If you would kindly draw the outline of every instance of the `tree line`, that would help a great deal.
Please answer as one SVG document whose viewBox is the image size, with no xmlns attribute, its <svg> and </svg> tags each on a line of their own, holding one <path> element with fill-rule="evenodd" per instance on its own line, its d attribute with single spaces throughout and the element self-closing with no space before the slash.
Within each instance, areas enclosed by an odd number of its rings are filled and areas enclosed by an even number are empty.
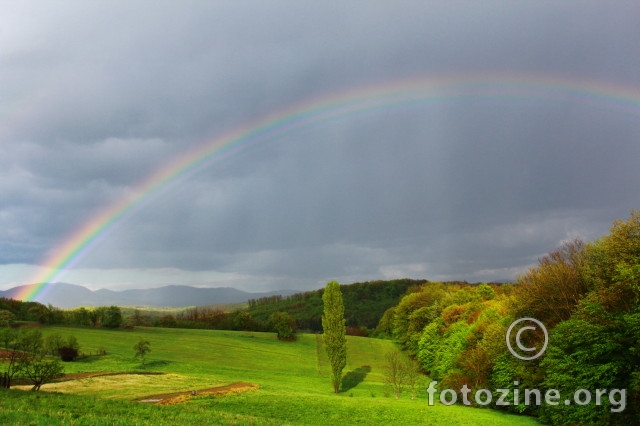
<svg viewBox="0 0 640 426">
<path fill-rule="evenodd" d="M 345 308 L 344 316 L 347 334 L 368 336 L 376 326 L 385 311 L 396 304 L 405 292 L 410 288 L 424 284 L 427 280 L 397 279 L 396 280 L 374 281 L 356 283 L 340 286 Z M 249 300 L 247 311 L 255 322 L 267 322 L 275 312 L 286 312 L 294 319 L 299 330 L 314 333 L 322 333 L 323 297 L 325 288 L 316 290 L 304 292 L 286 296 L 271 296 Z"/>
<path fill-rule="evenodd" d="M 315 333 L 322 333 L 323 295 L 325 288 L 286 296 L 278 295 L 249 300 L 246 307 L 228 310 L 224 310 L 217 306 L 197 306 L 165 313 L 150 311 L 143 309 L 121 308 L 116 306 L 90 307 L 82 307 L 64 310 L 50 305 L 46 306 L 37 302 L 26 302 L 10 299 L 0 299 L 0 323 L 4 312 L 16 321 L 34 321 L 44 324 L 114 328 L 142 326 L 176 328 L 214 329 L 244 331 L 277 332 L 277 326 L 282 325 L 281 314 L 286 313 L 290 319 L 293 330 Z M 397 304 L 404 294 L 427 283 L 427 280 L 397 279 L 382 281 L 374 281 L 340 285 L 345 307 L 346 334 L 350 335 L 383 337 L 388 337 L 376 327 L 386 310 Z"/>
<path fill-rule="evenodd" d="M 589 243 L 577 239 L 564 242 L 560 247 L 541 258 L 537 265 L 519 277 L 514 285 L 479 285 L 427 283 L 403 296 L 399 303 L 385 312 L 376 329 L 378 334 L 391 336 L 416 360 L 432 380 L 438 380 L 440 389 L 461 389 L 465 384 L 472 389 L 541 389 L 559 389 L 563 401 L 578 389 L 625 389 L 626 401 L 620 401 L 620 394 L 609 397 L 604 395 L 600 405 L 590 404 L 526 405 L 522 399 L 515 401 L 513 391 L 506 400 L 511 404 L 499 408 L 538 416 L 546 424 L 631 424 L 637 420 L 640 397 L 640 212 L 633 211 L 628 219 L 614 222 L 608 235 Z M 508 327 L 515 320 L 524 317 L 536 318 L 544 324 L 550 333 L 547 351 L 539 358 L 529 361 L 518 359 L 508 351 L 506 336 Z M 524 346 L 541 348 L 544 342 L 544 334 L 537 332 L 528 332 L 521 335 Z"/>
<path fill-rule="evenodd" d="M 249 300 L 245 308 L 224 310 L 217 306 L 200 306 L 187 308 L 171 313 L 152 313 L 137 309 L 123 313 L 123 326 L 152 326 L 174 328 L 189 328 L 270 332 L 278 332 L 278 326 L 283 324 L 282 314 L 287 314 L 293 330 L 315 333 L 322 333 L 323 295 L 325 288 L 286 296 L 276 295 Z M 390 307 L 396 304 L 408 289 L 425 284 L 427 280 L 397 279 L 398 280 L 376 281 L 341 285 L 345 306 L 346 333 L 350 335 L 367 336 L 374 332 L 375 328 L 384 312 Z"/>
<path fill-rule="evenodd" d="M 15 299 L 0 298 L 0 326 L 7 325 L 22 321 L 31 322 L 37 322 L 41 324 L 58 325 L 88 326 L 110 328 L 119 328 L 123 323 L 123 316 L 121 308 L 117 306 L 87 308 L 83 307 L 67 310 L 60 309 L 51 305 L 46 306 L 38 302 L 14 300 Z"/>
</svg>

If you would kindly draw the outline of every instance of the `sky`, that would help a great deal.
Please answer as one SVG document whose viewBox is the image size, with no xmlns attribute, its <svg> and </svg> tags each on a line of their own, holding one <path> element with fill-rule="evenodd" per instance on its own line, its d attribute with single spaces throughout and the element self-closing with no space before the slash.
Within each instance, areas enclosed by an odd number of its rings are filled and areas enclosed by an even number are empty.
<svg viewBox="0 0 640 426">
<path fill-rule="evenodd" d="M 79 229 L 112 206 L 140 195 L 141 183 L 198 149 L 223 145 L 226 135 L 243 134 L 302 110 L 314 119 L 251 144 L 238 140 L 236 151 L 212 154 L 197 170 L 179 176 L 133 207 L 68 265 L 54 271 L 56 281 L 116 290 L 177 284 L 204 287 L 233 287 L 247 291 L 317 289 L 333 279 L 343 283 L 404 277 L 475 282 L 513 280 L 569 238 L 595 239 L 607 233 L 612 222 L 640 207 L 640 28 L 637 24 L 638 6 L 631 2 L 514 1 L 205 1 L 0 1 L 0 290 L 32 282 L 50 272 L 51 260 Z M 418 101 L 394 102 L 383 95 L 413 88 L 434 92 Z M 342 113 L 337 101 L 349 102 L 368 97 L 376 106 Z M 313 106 L 327 107 L 328 117 L 313 116 Z"/>
</svg>

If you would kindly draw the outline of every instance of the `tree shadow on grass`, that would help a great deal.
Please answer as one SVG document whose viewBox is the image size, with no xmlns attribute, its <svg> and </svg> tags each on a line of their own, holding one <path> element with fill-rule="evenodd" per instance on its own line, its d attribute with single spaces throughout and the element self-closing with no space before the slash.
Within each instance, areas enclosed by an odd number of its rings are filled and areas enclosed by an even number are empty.
<svg viewBox="0 0 640 426">
<path fill-rule="evenodd" d="M 164 366 L 172 363 L 172 361 L 160 360 L 154 360 L 152 361 L 146 361 L 144 365 L 144 369 L 153 368 Z"/>
<path fill-rule="evenodd" d="M 371 371 L 371 367 L 369 365 L 365 365 L 357 368 L 352 371 L 347 373 L 342 379 L 342 391 L 345 392 L 357 386 L 359 383 L 363 382 L 367 374 Z"/>
<path fill-rule="evenodd" d="M 104 355 L 82 355 L 77 358 L 72 362 L 77 363 L 91 363 L 96 362 L 104 358 Z"/>
</svg>

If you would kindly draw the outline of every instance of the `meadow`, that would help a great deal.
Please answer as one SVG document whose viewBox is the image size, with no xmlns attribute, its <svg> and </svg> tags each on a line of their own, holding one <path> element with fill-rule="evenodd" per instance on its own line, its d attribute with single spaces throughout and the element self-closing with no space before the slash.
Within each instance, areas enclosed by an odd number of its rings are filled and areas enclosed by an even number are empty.
<svg viewBox="0 0 640 426">
<path fill-rule="evenodd" d="M 0 391 L 0 424 L 187 424 L 379 424 L 530 425 L 539 424 L 532 418 L 507 414 L 490 409 L 459 406 L 429 405 L 423 388 L 419 389 L 414 401 L 406 391 L 398 400 L 394 398 L 384 382 L 385 353 L 394 348 L 394 343 L 386 340 L 348 336 L 348 359 L 342 393 L 333 394 L 329 376 L 329 368 L 320 335 L 300 334 L 296 342 L 279 342 L 273 333 L 149 328 L 138 327 L 131 331 L 82 328 L 44 327 L 42 331 L 44 336 L 54 333 L 76 336 L 81 346 L 81 352 L 92 355 L 64 365 L 66 374 L 76 374 L 82 378 L 44 385 L 39 393 L 15 389 Z M 201 393 L 183 398 L 180 403 L 165 405 L 142 403 L 136 400 L 160 394 L 208 389 L 239 382 L 257 385 L 257 389 L 237 394 L 222 395 Z M 134 356 L 133 346 L 141 338 L 148 340 L 152 346 L 144 367 Z M 116 374 L 92 376 L 88 374 L 98 372 Z"/>
</svg>

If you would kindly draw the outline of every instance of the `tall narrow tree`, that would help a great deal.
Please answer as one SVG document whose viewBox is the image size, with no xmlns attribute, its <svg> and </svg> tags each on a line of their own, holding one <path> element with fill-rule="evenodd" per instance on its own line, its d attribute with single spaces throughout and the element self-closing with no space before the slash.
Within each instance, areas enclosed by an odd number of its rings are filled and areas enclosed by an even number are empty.
<svg viewBox="0 0 640 426">
<path fill-rule="evenodd" d="M 323 341 L 329 360 L 331 367 L 331 378 L 335 393 L 339 392 L 340 385 L 342 377 L 342 371 L 346 365 L 346 333 L 344 313 L 344 306 L 339 283 L 335 281 L 331 281 L 327 285 L 323 294 L 324 313 L 322 317 L 323 333 Z"/>
</svg>

